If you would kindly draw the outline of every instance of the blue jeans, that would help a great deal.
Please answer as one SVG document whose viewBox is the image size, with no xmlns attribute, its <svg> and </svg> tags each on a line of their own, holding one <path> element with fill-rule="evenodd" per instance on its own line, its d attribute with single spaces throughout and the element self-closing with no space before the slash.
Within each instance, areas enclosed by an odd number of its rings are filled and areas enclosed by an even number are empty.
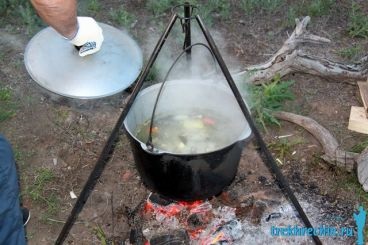
<svg viewBox="0 0 368 245">
<path fill-rule="evenodd" d="M 0 244 L 13 245 L 22 245 L 26 244 L 22 213 L 20 208 L 19 193 L 19 188 L 17 175 L 15 163 L 12 150 L 10 145 L 3 136 L 0 135 Z"/>
</svg>

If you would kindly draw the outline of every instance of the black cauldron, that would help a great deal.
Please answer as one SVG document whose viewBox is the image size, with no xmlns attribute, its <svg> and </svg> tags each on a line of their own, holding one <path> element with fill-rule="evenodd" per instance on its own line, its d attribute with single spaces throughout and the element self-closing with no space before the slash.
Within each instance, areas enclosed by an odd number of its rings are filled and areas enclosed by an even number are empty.
<svg viewBox="0 0 368 245">
<path fill-rule="evenodd" d="M 190 113 L 194 108 L 206 110 L 210 109 L 215 110 L 223 117 L 228 119 L 232 126 L 227 129 L 231 142 L 214 151 L 195 154 L 179 154 L 158 149 L 149 149 L 145 142 L 138 140 L 135 135 L 137 128 L 151 118 L 155 101 L 161 84 L 156 84 L 142 90 L 137 97 L 124 122 L 132 148 L 135 161 L 143 182 L 151 191 L 156 192 L 170 199 L 191 201 L 209 198 L 220 193 L 226 186 L 230 185 L 236 174 L 242 150 L 251 133 L 249 126 L 243 115 L 235 98 L 226 84 L 209 80 L 175 80 L 166 82 L 156 110 L 156 114 Z"/>
</svg>

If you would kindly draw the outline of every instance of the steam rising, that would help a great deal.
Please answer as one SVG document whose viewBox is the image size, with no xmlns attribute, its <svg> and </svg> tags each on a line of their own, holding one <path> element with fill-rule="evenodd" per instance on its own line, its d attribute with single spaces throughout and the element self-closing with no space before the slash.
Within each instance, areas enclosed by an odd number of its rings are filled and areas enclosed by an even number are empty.
<svg viewBox="0 0 368 245">
<path fill-rule="evenodd" d="M 183 116 L 192 114 L 193 110 L 199 110 L 198 115 L 203 116 L 201 113 L 210 114 L 206 116 L 218 117 L 225 120 L 224 127 L 219 124 L 216 133 L 225 139 L 229 139 L 228 145 L 240 140 L 245 139 L 244 135 L 249 135 L 250 130 L 237 102 L 236 101 L 222 72 L 201 30 L 196 21 L 192 21 L 191 30 L 191 44 L 194 45 L 198 43 L 205 44 L 207 48 L 203 45 L 193 46 L 190 55 L 183 53 L 184 39 L 185 35 L 182 31 L 178 19 L 151 69 L 151 74 L 146 80 L 146 85 L 161 83 L 167 78 L 157 104 L 156 110 L 153 109 L 159 92 L 158 86 L 152 87 L 144 92 L 139 104 L 136 100 L 133 110 L 136 114 L 130 117 L 128 128 L 133 132 L 138 132 L 136 126 L 152 122 L 152 118 L 167 117 L 169 112 L 172 117 L 179 115 Z M 222 56 L 225 53 L 226 41 L 218 32 L 213 32 L 212 35 L 218 48 Z M 156 29 L 157 32 L 155 36 L 149 36 L 144 49 L 151 54 L 163 30 L 159 33 Z M 168 133 L 166 127 L 162 127 L 166 129 L 165 133 L 176 139 L 176 131 Z M 228 64 L 234 60 L 225 55 L 224 60 Z M 148 135 L 139 139 L 143 142 L 147 142 L 144 138 L 150 139 Z M 155 94 L 147 95 L 155 88 Z M 208 137 L 202 137 L 201 139 L 204 143 Z M 156 120 L 150 127 L 156 126 Z M 195 133 L 187 137 L 195 137 Z M 226 144 L 222 144 L 220 148 L 227 146 Z M 230 122 L 236 123 L 230 126 Z M 207 112 L 200 111 L 206 109 Z M 152 129 L 142 131 L 147 132 Z M 144 101 L 148 99 L 149 97 L 150 101 Z M 217 95 L 214 91 L 218 91 Z M 176 59 L 180 56 L 179 60 Z"/>
<path fill-rule="evenodd" d="M 188 79 L 210 79 L 216 82 L 226 82 L 217 62 L 208 50 L 202 46 L 194 46 L 192 49 L 190 61 L 185 53 L 173 68 L 167 80 Z M 179 20 L 177 20 L 166 42 L 161 50 L 157 59 L 154 65 L 154 83 L 162 82 L 173 62 L 180 54 L 183 50 L 184 38 L 184 34 L 182 31 Z M 216 44 L 227 65 L 231 64 L 233 66 L 237 63 L 233 57 L 231 57 L 225 53 L 225 48 L 227 45 L 226 40 L 218 31 L 210 30 L 211 34 L 215 40 Z M 192 44 L 198 43 L 202 43 L 208 46 L 207 42 L 196 21 L 193 19 L 191 26 L 191 38 Z M 145 51 L 149 54 L 151 54 L 163 30 L 160 31 L 156 28 L 151 30 L 153 35 L 149 35 L 144 46 Z M 232 69 L 228 66 L 231 71 Z"/>
</svg>

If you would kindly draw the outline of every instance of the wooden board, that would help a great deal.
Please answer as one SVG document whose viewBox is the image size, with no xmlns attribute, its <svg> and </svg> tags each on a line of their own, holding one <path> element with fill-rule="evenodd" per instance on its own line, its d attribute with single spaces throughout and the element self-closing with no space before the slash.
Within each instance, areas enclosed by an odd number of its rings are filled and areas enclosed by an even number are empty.
<svg viewBox="0 0 368 245">
<path fill-rule="evenodd" d="M 366 116 L 368 119 L 368 81 L 366 82 L 358 82 L 359 90 L 360 90 L 360 94 L 362 99 L 363 105 L 365 109 Z"/>
<path fill-rule="evenodd" d="M 366 112 L 364 107 L 360 107 L 352 106 L 350 115 L 348 129 L 361 133 L 368 134 L 368 119 L 366 116 Z"/>
</svg>

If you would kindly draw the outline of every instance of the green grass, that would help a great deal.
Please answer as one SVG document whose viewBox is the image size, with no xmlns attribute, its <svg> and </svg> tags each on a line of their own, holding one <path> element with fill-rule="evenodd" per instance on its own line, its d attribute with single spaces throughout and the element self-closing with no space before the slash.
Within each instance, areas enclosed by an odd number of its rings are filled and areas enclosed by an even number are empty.
<svg viewBox="0 0 368 245">
<path fill-rule="evenodd" d="M 2 64 L 4 62 L 5 58 L 5 51 L 0 49 L 0 64 Z"/>
<path fill-rule="evenodd" d="M 295 19 L 304 16 L 319 17 L 327 15 L 331 12 L 330 11 L 336 3 L 336 0 L 307 0 L 301 1 L 296 4 L 293 4 L 289 6 L 285 0 L 240 0 L 239 3 L 239 7 L 247 14 L 259 14 L 260 12 L 265 13 L 274 13 L 283 9 L 287 9 L 286 16 L 284 22 L 284 26 L 290 28 L 295 26 Z"/>
<path fill-rule="evenodd" d="M 212 0 L 210 0 L 203 4 L 199 4 L 198 7 L 199 8 L 198 13 L 199 14 L 201 18 L 207 26 L 211 26 L 214 24 L 214 20 L 217 19 L 226 21 L 230 19 L 231 11 L 231 6 L 230 1 Z"/>
<path fill-rule="evenodd" d="M 1 0 L 0 3 L 0 15 L 7 15 L 11 13 L 19 4 L 23 4 L 21 3 L 26 1 L 12 0 Z"/>
<path fill-rule="evenodd" d="M 41 24 L 41 21 L 37 15 L 36 15 L 34 10 L 32 6 L 28 3 L 27 4 L 21 5 L 18 7 L 18 11 L 19 15 L 21 18 L 22 22 L 26 25 L 27 33 L 27 34 L 32 35 L 37 32 L 40 28 Z"/>
<path fill-rule="evenodd" d="M 7 9 L 7 1 L 0 1 L 0 15 L 4 15 L 6 13 Z"/>
<path fill-rule="evenodd" d="M 38 31 L 43 25 L 41 19 L 37 16 L 33 7 L 31 6 L 30 1 L 26 0 L 0 0 L 0 24 L 4 24 L 5 20 L 15 26 L 20 27 L 18 26 L 25 27 L 25 31 L 27 35 L 32 35 Z"/>
<path fill-rule="evenodd" d="M 197 15 L 198 13 L 207 25 L 212 25 L 214 17 L 219 18 L 223 20 L 227 20 L 230 18 L 231 10 L 231 5 L 229 1 L 217 0 L 209 0 L 203 3 L 200 3 L 196 0 L 191 0 L 186 1 L 198 7 L 198 10 L 195 10 Z M 148 0 L 146 4 L 146 8 L 156 16 L 160 16 L 166 13 L 170 13 L 171 9 L 175 6 L 183 3 L 183 1 L 175 0 Z M 182 9 L 178 9 L 178 12 L 182 17 L 183 13 Z"/>
<path fill-rule="evenodd" d="M 26 188 L 23 194 L 31 199 L 31 200 L 43 205 L 48 211 L 43 215 L 47 216 L 55 214 L 58 210 L 60 203 L 57 193 L 49 188 L 49 184 L 55 180 L 55 174 L 50 170 L 45 168 L 41 168 L 36 170 L 33 183 Z"/>
<path fill-rule="evenodd" d="M 105 233 L 100 225 L 97 225 L 97 226 L 93 228 L 93 233 L 97 238 L 100 242 L 101 245 L 105 245 L 110 244 L 112 243 L 109 243 Z"/>
<path fill-rule="evenodd" d="M 285 25 L 286 27 L 290 27 L 291 28 L 295 26 L 295 23 L 296 25 L 295 19 L 299 17 L 298 14 L 298 9 L 294 6 L 292 6 L 288 8 L 286 18 Z"/>
<path fill-rule="evenodd" d="M 350 36 L 352 37 L 367 38 L 368 36 L 368 15 L 364 13 L 361 9 L 358 4 L 353 1 L 351 9 L 349 14 L 348 31 Z"/>
<path fill-rule="evenodd" d="M 120 6 L 120 8 L 113 10 L 110 11 L 110 15 L 113 21 L 117 24 L 129 29 L 136 18 L 135 16 L 127 11 L 124 6 Z"/>
<path fill-rule="evenodd" d="M 220 16 L 219 17 L 225 20 L 228 20 L 230 16 L 231 8 L 230 1 L 216 0 L 209 0 L 207 4 L 203 6 L 205 7 L 203 8 L 207 8 L 209 12 L 216 13 Z"/>
<path fill-rule="evenodd" d="M 62 125 L 68 118 L 70 114 L 70 112 L 68 108 L 60 107 L 61 108 L 57 108 L 53 109 L 54 117 L 55 115 L 55 120 L 57 123 Z"/>
<path fill-rule="evenodd" d="M 355 45 L 353 46 L 339 50 L 338 53 L 341 57 L 351 60 L 354 60 L 358 58 L 360 54 L 362 54 L 364 51 L 360 45 Z"/>
<path fill-rule="evenodd" d="M 351 148 L 351 150 L 352 152 L 361 153 L 364 149 L 368 147 L 368 137 L 367 139 L 362 141 L 363 142 L 360 142 Z"/>
<path fill-rule="evenodd" d="M 294 4 L 288 7 L 285 22 L 285 26 L 290 28 L 295 26 L 295 19 L 303 16 L 320 17 L 330 14 L 330 10 L 336 5 L 336 0 L 311 0 L 307 1 L 303 1 L 297 4 Z"/>
<path fill-rule="evenodd" d="M 312 17 L 320 17 L 329 14 L 330 10 L 332 7 L 336 2 L 336 0 L 314 0 L 310 2 L 310 3 L 307 7 L 307 14 Z"/>
<path fill-rule="evenodd" d="M 11 100 L 11 90 L 8 88 L 0 88 L 0 101 L 7 102 Z"/>
<path fill-rule="evenodd" d="M 12 110 L 8 108 L 0 108 L 0 122 L 3 122 L 9 119 L 15 115 L 15 112 Z"/>
<path fill-rule="evenodd" d="M 358 178 L 357 178 L 355 173 L 349 173 L 343 180 L 339 181 L 337 185 L 339 187 L 351 192 L 352 193 L 354 193 L 354 195 L 358 200 L 364 207 L 368 207 L 368 194 L 363 190 L 362 185 L 358 182 Z"/>
<path fill-rule="evenodd" d="M 155 15 L 160 15 L 171 9 L 174 5 L 174 1 L 172 0 L 148 0 L 146 4 L 146 8 L 150 11 Z"/>
<path fill-rule="evenodd" d="M 277 156 L 281 161 L 285 162 L 286 158 L 290 157 L 292 153 L 295 146 L 303 143 L 301 139 L 293 140 L 291 141 L 287 139 L 279 139 L 273 142 L 268 145 L 271 150 L 275 152 Z"/>
<path fill-rule="evenodd" d="M 15 146 L 13 152 L 14 150 L 14 155 L 15 161 L 16 161 L 18 165 L 24 165 L 28 159 L 34 155 L 36 153 L 33 151 L 26 151 L 22 150 L 17 146 Z"/>
<path fill-rule="evenodd" d="M 97 14 L 101 9 L 101 2 L 100 4 L 99 0 L 89 0 L 87 6 L 88 11 L 92 14 Z"/>
<path fill-rule="evenodd" d="M 0 123 L 5 121 L 9 119 L 15 115 L 16 113 L 17 105 L 13 102 L 12 101 L 12 92 L 9 88 L 3 87 L 1 88 L 0 86 Z"/>
<path fill-rule="evenodd" d="M 285 1 L 286 0 L 241 0 L 240 3 L 240 5 L 241 9 L 247 13 L 254 13 L 257 11 L 264 11 L 269 13 L 275 11 L 276 11 L 282 7 L 284 5 Z"/>
<path fill-rule="evenodd" d="M 362 186 L 358 181 L 358 177 L 357 179 L 356 173 L 352 172 L 353 173 L 346 173 L 346 171 L 341 172 L 343 173 L 337 172 L 336 175 L 341 177 L 337 179 L 335 186 L 331 186 L 331 189 L 335 189 L 338 194 L 342 191 L 346 193 L 351 193 L 351 201 L 353 201 L 358 206 L 362 205 L 364 208 L 368 208 L 368 194 L 363 190 Z M 368 228 L 366 227 L 365 232 L 365 236 L 367 240 L 368 238 Z"/>
<path fill-rule="evenodd" d="M 160 72 L 158 68 L 156 66 L 152 66 L 146 78 L 146 81 L 156 81 L 157 83 L 157 79 L 159 79 Z"/>
<path fill-rule="evenodd" d="M 272 111 L 282 110 L 283 104 L 286 100 L 293 100 L 294 96 L 290 89 L 290 88 L 294 81 L 282 81 L 278 74 L 269 84 L 263 84 L 259 86 L 254 85 L 250 85 L 246 88 L 249 92 L 250 100 L 249 98 L 250 107 L 257 122 L 261 124 L 263 128 L 267 131 L 267 124 L 273 124 L 280 125 L 279 121 L 272 115 Z"/>
<path fill-rule="evenodd" d="M 146 8 L 156 16 L 162 15 L 162 14 L 166 13 L 170 13 L 170 10 L 175 6 L 184 3 L 184 2 L 185 1 L 178 0 L 148 0 L 146 3 Z M 189 2 L 190 4 L 197 5 L 199 1 L 195 0 L 189 0 L 185 2 Z M 180 13 L 180 15 L 184 14 L 182 13 Z M 179 11 L 180 12 L 180 8 Z"/>
</svg>

